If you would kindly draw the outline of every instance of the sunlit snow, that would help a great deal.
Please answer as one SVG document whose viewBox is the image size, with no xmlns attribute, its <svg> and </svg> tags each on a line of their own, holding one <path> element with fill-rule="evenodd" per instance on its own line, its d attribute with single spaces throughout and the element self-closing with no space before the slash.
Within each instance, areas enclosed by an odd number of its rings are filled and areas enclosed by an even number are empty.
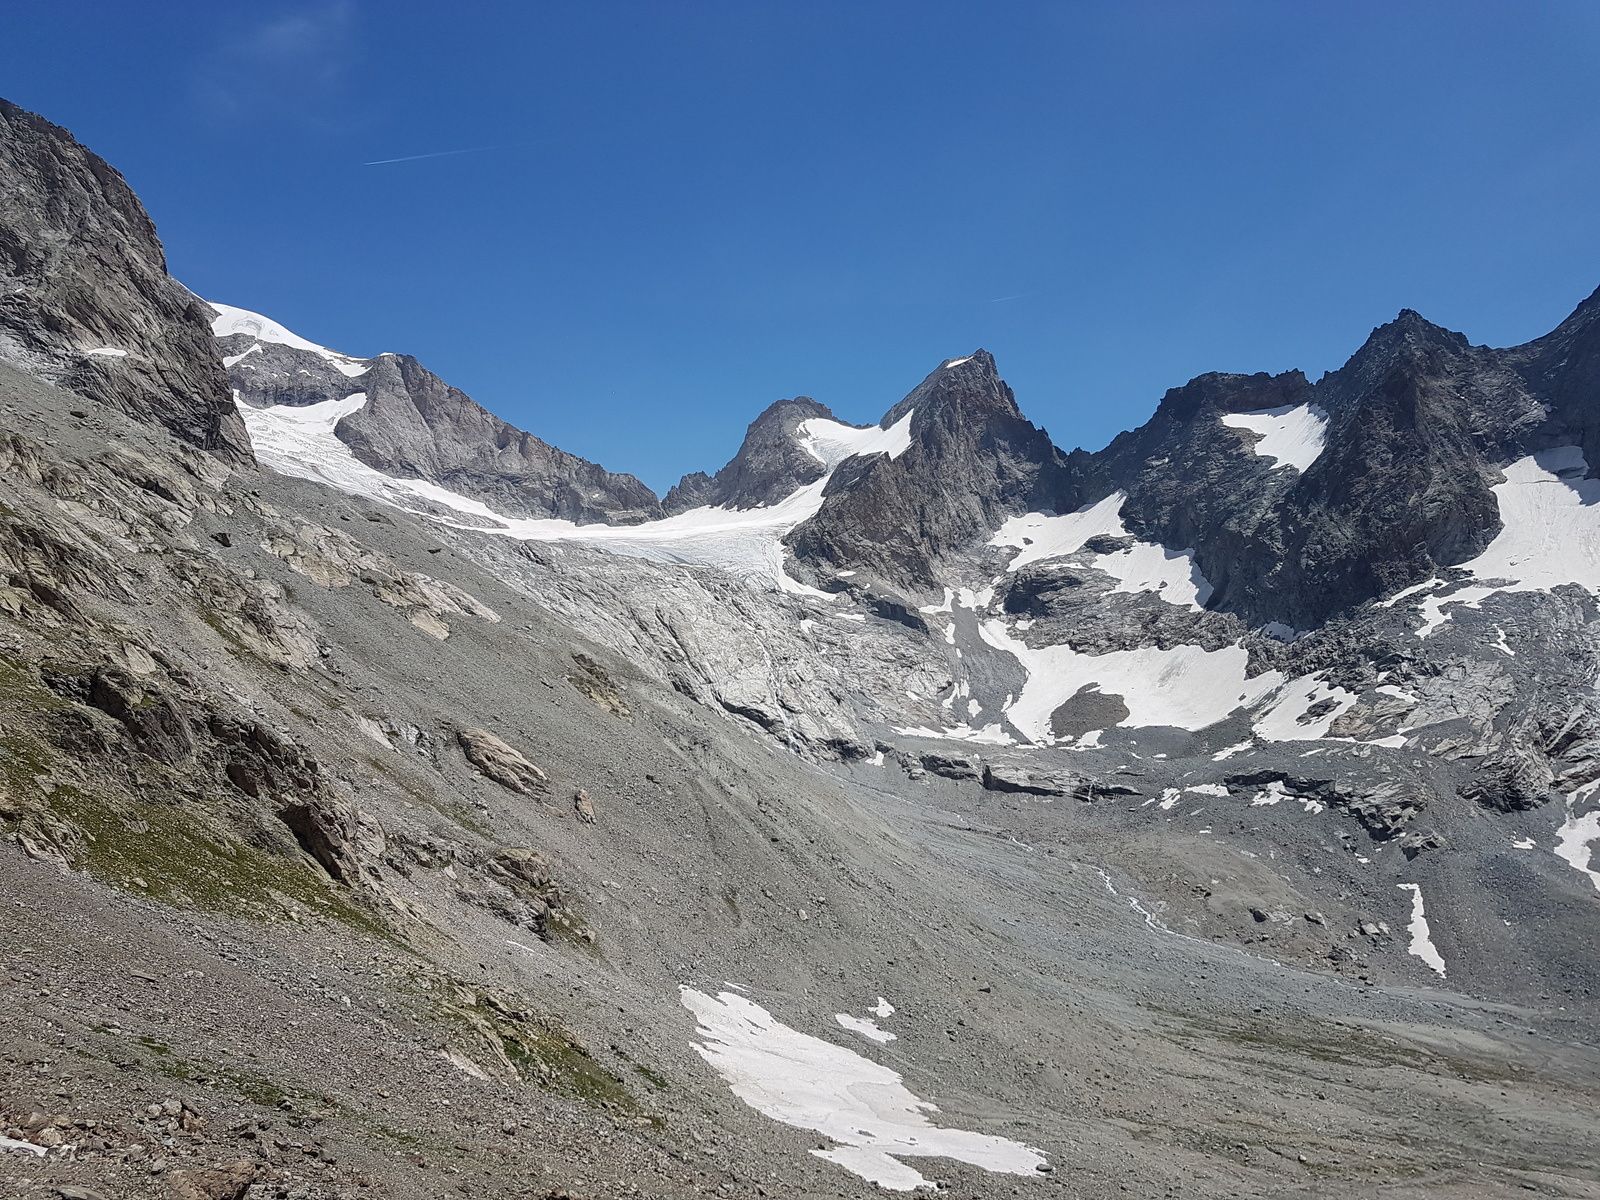
<svg viewBox="0 0 1600 1200">
<path fill-rule="evenodd" d="M 1282 406 L 1250 413 L 1225 414 L 1221 419 L 1224 425 L 1256 435 L 1252 448 L 1255 455 L 1273 459 L 1272 469 L 1291 467 L 1300 472 L 1306 471 L 1324 450 L 1328 418 L 1326 412 L 1316 405 L 1310 403 L 1294 406 Z"/>
<path fill-rule="evenodd" d="M 1009 518 L 990 539 L 988 545 L 1019 549 L 1005 568 L 1012 572 L 1032 563 L 1071 554 L 1081 550 L 1090 539 L 1098 536 L 1129 537 L 1120 515 L 1126 496 L 1120 490 L 1095 503 L 1066 514 L 1029 513 Z M 1200 609 L 1210 597 L 1213 588 L 1200 571 L 1190 550 L 1173 551 L 1154 543 L 1136 541 L 1130 547 L 1107 554 L 1096 554 L 1090 565 L 1118 580 L 1112 591 L 1125 593 L 1154 592 L 1170 603 Z"/>
<path fill-rule="evenodd" d="M 1480 581 L 1451 593 L 1428 595 L 1420 604 L 1424 619 L 1417 636 L 1425 638 L 1451 618 L 1448 610 L 1460 606 L 1478 608 L 1484 599 L 1498 592 L 1546 591 L 1572 582 L 1600 595 L 1600 480 L 1583 478 L 1588 469 L 1581 447 L 1565 446 L 1527 456 L 1503 468 L 1505 481 L 1493 487 L 1503 528 L 1481 555 L 1460 568 Z M 1390 599 L 1390 604 L 1427 586 L 1418 585 Z"/>
<path fill-rule="evenodd" d="M 578 541 L 630 557 L 716 567 L 749 581 L 829 600 L 837 597 L 795 580 L 786 573 L 782 537 L 819 510 L 829 475 L 801 488 L 776 503 L 745 510 L 704 506 L 660 520 L 630 526 L 580 525 L 564 520 L 507 517 L 480 501 L 424 481 L 393 478 L 361 462 L 333 432 L 339 420 L 365 405 L 364 392 L 340 400 L 305 406 L 239 407 L 261 463 L 283 474 L 327 483 L 345 492 L 359 494 L 463 528 L 475 528 L 521 540 Z M 897 457 L 909 443 L 910 412 L 889 429 L 856 430 L 832 421 L 809 433 L 813 453 L 836 455 L 853 434 L 856 443 Z"/>
<path fill-rule="evenodd" d="M 1275 670 L 1247 679 L 1248 653 L 1237 645 L 1210 651 L 1196 645 L 1181 645 L 1166 649 L 1148 646 L 1096 655 L 1080 653 L 1067 644 L 1032 648 L 1012 635 L 1001 620 L 989 620 L 978 629 L 985 642 L 1016 657 L 1028 676 L 1019 697 L 1007 712 L 1008 720 L 1025 737 L 1039 745 L 1054 742 L 1050 721 L 1055 710 L 1085 687 L 1120 697 L 1129 714 L 1117 724 L 1127 727 L 1171 726 L 1195 731 L 1222 720 L 1242 705 L 1252 704 L 1283 681 Z"/>
<path fill-rule="evenodd" d="M 736 1096 L 764 1115 L 794 1127 L 818 1132 L 838 1145 L 812 1152 L 884 1187 L 904 1191 L 933 1184 L 901 1159 L 917 1157 L 951 1158 L 992 1172 L 1032 1176 L 1047 1164 L 1043 1156 L 1023 1144 L 999 1136 L 936 1126 L 927 1117 L 938 1109 L 909 1092 L 898 1073 L 851 1050 L 795 1030 L 777 1021 L 768 1010 L 733 992 L 720 992 L 716 998 L 685 986 L 680 998 L 698 1021 L 696 1050 L 726 1081 Z"/>
<path fill-rule="evenodd" d="M 1397 885 L 1400 889 L 1412 892 L 1412 911 L 1409 926 L 1410 941 L 1408 952 L 1420 959 L 1443 978 L 1446 972 L 1444 960 L 1432 942 L 1429 926 L 1426 918 L 1423 896 L 1419 885 L 1407 883 Z"/>
<path fill-rule="evenodd" d="M 253 338 L 257 341 L 280 344 L 296 349 L 312 352 L 327 361 L 344 375 L 354 377 L 365 373 L 369 366 L 367 361 L 353 358 L 314 343 L 292 332 L 268 318 L 251 311 L 211 301 L 205 301 L 218 315 L 212 323 L 212 333 L 218 338 L 238 334 Z"/>
<path fill-rule="evenodd" d="M 840 1026 L 876 1043 L 884 1044 L 896 1040 L 897 1035 L 882 1029 L 871 1019 L 841 1013 L 835 1015 L 835 1019 Z"/>
</svg>

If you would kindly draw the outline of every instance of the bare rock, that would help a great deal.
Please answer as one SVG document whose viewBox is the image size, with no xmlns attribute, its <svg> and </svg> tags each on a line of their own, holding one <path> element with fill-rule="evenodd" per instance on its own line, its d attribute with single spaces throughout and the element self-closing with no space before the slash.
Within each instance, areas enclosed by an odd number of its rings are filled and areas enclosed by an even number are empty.
<svg viewBox="0 0 1600 1200">
<path fill-rule="evenodd" d="M 495 735 L 483 729 L 462 729 L 457 731 L 457 740 L 469 762 L 483 775 L 516 793 L 529 796 L 542 795 L 548 791 L 548 775 L 522 754 Z"/>
</svg>

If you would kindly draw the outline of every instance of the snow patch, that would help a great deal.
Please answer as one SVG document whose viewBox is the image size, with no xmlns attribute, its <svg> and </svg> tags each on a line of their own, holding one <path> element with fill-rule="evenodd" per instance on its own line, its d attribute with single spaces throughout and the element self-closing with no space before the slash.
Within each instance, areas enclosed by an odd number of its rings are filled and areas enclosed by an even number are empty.
<svg viewBox="0 0 1600 1200">
<path fill-rule="evenodd" d="M 1410 941 L 1408 953 L 1419 958 L 1442 978 L 1447 974 L 1444 960 L 1432 942 L 1428 923 L 1426 918 L 1423 896 L 1419 885 L 1407 883 L 1397 885 L 1398 889 L 1412 892 L 1412 911 L 1409 925 Z"/>
<path fill-rule="evenodd" d="M 1076 553 L 1096 536 L 1130 537 L 1120 517 L 1126 497 L 1120 490 L 1095 503 L 1068 514 L 1027 513 L 1009 518 L 990 539 L 988 545 L 1019 549 L 1005 569 L 1010 573 L 1032 563 Z M 1172 551 L 1158 544 L 1136 541 L 1130 547 L 1093 557 L 1089 565 L 1117 579 L 1113 592 L 1129 593 L 1154 592 L 1169 603 L 1200 610 L 1212 594 L 1213 589 L 1194 562 L 1192 550 Z"/>
<path fill-rule="evenodd" d="M 1002 620 L 987 620 L 978 630 L 985 642 L 1016 657 L 1027 675 L 1021 694 L 1007 714 L 1012 725 L 1027 739 L 1041 745 L 1056 741 L 1050 729 L 1052 713 L 1084 688 L 1120 697 L 1129 714 L 1117 724 L 1124 727 L 1174 727 L 1196 731 L 1222 720 L 1242 705 L 1254 703 L 1283 680 L 1275 670 L 1247 679 L 1248 653 L 1237 644 L 1212 651 L 1190 644 L 1164 649 L 1152 646 L 1093 655 L 1083 654 L 1066 645 L 1032 648 L 1010 634 Z"/>
<path fill-rule="evenodd" d="M 1574 813 L 1570 799 L 1566 819 L 1558 830 L 1553 852 L 1565 861 L 1574 869 L 1587 875 L 1597 890 L 1600 890 L 1600 871 L 1593 866 L 1594 843 L 1600 839 L 1600 808 L 1594 809 L 1580 816 Z"/>
<path fill-rule="evenodd" d="M 85 355 L 90 356 L 118 358 L 127 358 L 130 352 L 124 348 L 106 346 L 95 348 L 84 351 Z"/>
<path fill-rule="evenodd" d="M 1430 595 L 1420 604 L 1424 618 L 1417 635 L 1424 639 L 1451 618 L 1446 608 L 1478 608 L 1484 599 L 1499 592 L 1547 591 L 1572 582 L 1600 595 L 1600 480 L 1584 478 L 1589 468 L 1580 446 L 1565 446 L 1527 456 L 1503 467 L 1504 481 L 1493 488 L 1503 528 L 1481 555 L 1460 568 L 1482 582 L 1442 595 Z M 1391 603 L 1427 585 L 1419 585 L 1390 599 Z"/>
<path fill-rule="evenodd" d="M 800 422 L 797 428 L 801 448 L 831 471 L 851 457 L 884 453 L 895 459 L 909 447 L 911 412 L 887 429 L 877 426 L 857 427 L 825 418 L 809 418 Z"/>
<path fill-rule="evenodd" d="M 876 1043 L 884 1044 L 896 1040 L 897 1034 L 881 1029 L 872 1019 L 842 1014 L 835 1014 L 835 1019 L 840 1026 Z"/>
<path fill-rule="evenodd" d="M 684 986 L 680 1000 L 697 1018 L 697 1052 L 719 1073 L 737 1097 L 764 1115 L 794 1127 L 815 1131 L 839 1144 L 812 1152 L 888 1189 L 906 1191 L 932 1184 L 900 1159 L 915 1157 L 946 1157 L 1001 1174 L 1033 1175 L 1047 1165 L 1042 1154 L 1004 1137 L 932 1125 L 927 1114 L 938 1110 L 909 1091 L 898 1073 L 843 1047 L 800 1032 L 777 1021 L 768 1010 L 729 990 L 714 997 Z"/>
<path fill-rule="evenodd" d="M 211 301 L 205 301 L 218 315 L 212 322 L 212 334 L 218 338 L 234 335 L 248 336 L 259 342 L 268 342 L 314 353 L 348 377 L 363 375 L 369 368 L 369 362 L 334 351 L 305 339 L 266 317 L 248 310 Z"/>
<path fill-rule="evenodd" d="M 1296 406 L 1285 406 L 1249 413 L 1225 414 L 1221 419 L 1225 426 L 1256 435 L 1251 449 L 1256 456 L 1273 459 L 1272 470 L 1290 467 L 1303 474 L 1321 454 L 1325 446 L 1328 415 L 1318 405 L 1308 403 Z"/>
</svg>

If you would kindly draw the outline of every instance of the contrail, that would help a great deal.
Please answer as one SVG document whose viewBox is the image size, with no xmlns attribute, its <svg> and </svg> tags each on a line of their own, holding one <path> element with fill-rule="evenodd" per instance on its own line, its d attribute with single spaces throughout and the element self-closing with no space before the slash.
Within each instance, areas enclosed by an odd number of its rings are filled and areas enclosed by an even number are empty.
<svg viewBox="0 0 1600 1200">
<path fill-rule="evenodd" d="M 383 165 L 462 155 L 497 150 L 502 147 L 496 146 L 487 146 L 441 151 L 365 162 L 361 165 Z"/>
<path fill-rule="evenodd" d="M 1028 293 L 1020 293 L 1016 294 L 993 298 L 987 301 L 989 303 L 999 303 L 1006 302 L 1025 297 Z"/>
</svg>

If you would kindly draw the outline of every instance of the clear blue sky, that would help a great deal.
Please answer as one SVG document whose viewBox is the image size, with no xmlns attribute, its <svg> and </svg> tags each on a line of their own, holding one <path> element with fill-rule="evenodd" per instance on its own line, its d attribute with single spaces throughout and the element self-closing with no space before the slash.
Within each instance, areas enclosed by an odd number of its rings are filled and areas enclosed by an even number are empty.
<svg viewBox="0 0 1600 1200">
<path fill-rule="evenodd" d="M 721 465 L 758 409 L 782 396 L 810 393 L 850 420 L 874 420 L 943 358 L 991 348 L 1028 414 L 1065 446 L 1096 447 L 1149 415 L 1163 390 L 1205 370 L 1331 369 L 1402 306 L 1495 345 L 1543 333 L 1600 283 L 1600 11 L 1594 2 L 949 4 L 933 2 L 429 3 L 380 0 L 232 4 L 10 1 L 0 17 L 0 93 L 65 125 L 127 174 L 158 222 L 174 273 L 203 295 L 265 312 L 306 336 L 352 353 L 408 351 L 492 409 L 557 444 L 664 487 L 686 469 Z M 492 150 L 368 166 L 374 160 L 481 147 Z"/>
</svg>

